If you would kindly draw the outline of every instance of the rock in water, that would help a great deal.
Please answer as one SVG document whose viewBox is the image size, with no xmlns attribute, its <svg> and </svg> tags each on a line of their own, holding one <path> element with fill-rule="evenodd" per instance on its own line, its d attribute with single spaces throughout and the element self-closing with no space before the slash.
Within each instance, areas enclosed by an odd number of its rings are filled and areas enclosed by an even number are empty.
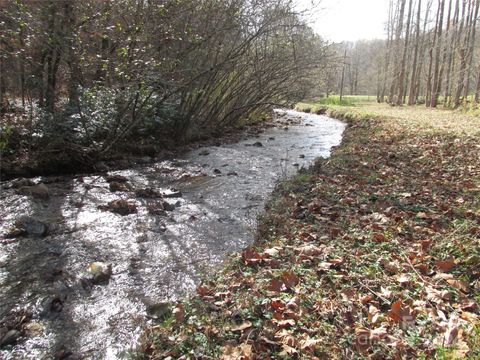
<svg viewBox="0 0 480 360">
<path fill-rule="evenodd" d="M 49 195 L 49 190 L 47 186 L 46 185 L 42 183 L 34 186 L 24 186 L 20 187 L 17 191 L 18 194 L 24 195 L 28 195 L 44 200 L 48 200 L 50 193 Z"/>
<path fill-rule="evenodd" d="M 137 197 L 144 198 L 161 198 L 162 196 L 160 193 L 155 190 L 151 188 L 142 188 L 144 189 L 139 189 L 135 190 L 135 194 Z"/>
<path fill-rule="evenodd" d="M 88 269 L 92 277 L 91 280 L 93 284 L 97 284 L 104 283 L 108 282 L 112 274 L 112 266 L 113 265 L 102 262 L 94 262 L 89 265 L 89 269 Z"/>
<path fill-rule="evenodd" d="M 163 303 L 159 303 L 151 304 L 147 305 L 146 310 L 147 314 L 151 317 L 155 319 L 161 320 L 165 319 L 169 315 L 170 315 L 172 311 L 172 307 L 170 303 L 162 302 Z"/>
<path fill-rule="evenodd" d="M 119 175 L 106 175 L 105 178 L 106 182 L 110 183 L 114 182 L 119 183 L 124 183 L 128 182 L 128 180 L 125 176 Z"/>
<path fill-rule="evenodd" d="M 13 329 L 9 331 L 3 336 L 3 337 L 0 342 L 0 347 L 6 346 L 7 345 L 11 345 L 15 343 L 21 336 L 21 333 L 17 330 Z"/>
<path fill-rule="evenodd" d="M 148 212 L 153 215 L 165 215 L 165 209 L 163 203 L 163 201 L 152 201 L 147 204 L 147 206 Z"/>
<path fill-rule="evenodd" d="M 164 209 L 166 210 L 164 211 L 174 211 L 175 209 L 175 205 L 169 203 L 165 201 L 162 204 Z"/>
<path fill-rule="evenodd" d="M 46 236 L 48 229 L 47 225 L 29 216 L 24 216 L 15 221 L 15 227 L 13 231 L 9 235 L 9 237 L 26 236 L 30 236 L 39 237 Z"/>
<path fill-rule="evenodd" d="M 166 198 L 175 198 L 182 197 L 182 192 L 174 188 L 172 188 L 167 190 L 163 192 L 162 191 L 162 196 Z"/>
<path fill-rule="evenodd" d="M 110 211 L 118 214 L 124 216 L 135 213 L 137 213 L 137 207 L 135 203 L 127 200 L 119 199 L 121 200 L 115 200 L 110 202 L 106 205 L 99 205 L 98 208 L 105 211 Z"/>
<path fill-rule="evenodd" d="M 252 144 L 252 146 L 257 147 L 263 147 L 263 144 L 260 142 L 256 142 Z"/>
<path fill-rule="evenodd" d="M 110 182 L 109 184 L 109 188 L 111 192 L 118 192 L 116 191 L 126 192 L 130 189 L 127 183 L 123 182 Z"/>
<path fill-rule="evenodd" d="M 29 187 L 37 185 L 32 180 L 28 179 L 19 179 L 12 181 L 11 186 L 16 189 L 23 187 Z"/>
</svg>

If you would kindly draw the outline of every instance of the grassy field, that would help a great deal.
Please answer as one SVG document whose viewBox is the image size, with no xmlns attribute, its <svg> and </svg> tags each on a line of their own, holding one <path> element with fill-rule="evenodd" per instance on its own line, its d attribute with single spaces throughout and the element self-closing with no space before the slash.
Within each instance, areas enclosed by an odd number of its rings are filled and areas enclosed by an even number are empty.
<svg viewBox="0 0 480 360">
<path fill-rule="evenodd" d="M 478 118 L 461 113 L 421 108 L 398 108 L 364 102 L 353 106 L 328 106 L 328 113 L 349 123 L 342 145 L 335 150 L 330 159 L 318 161 L 314 167 L 281 184 L 274 193 L 259 227 L 258 240 L 254 245 L 229 259 L 222 270 L 199 286 L 196 295 L 174 305 L 163 322 L 149 329 L 137 357 L 143 358 L 288 359 L 433 359 L 480 359 L 480 123 Z M 314 111 L 317 104 L 299 104 Z"/>
</svg>

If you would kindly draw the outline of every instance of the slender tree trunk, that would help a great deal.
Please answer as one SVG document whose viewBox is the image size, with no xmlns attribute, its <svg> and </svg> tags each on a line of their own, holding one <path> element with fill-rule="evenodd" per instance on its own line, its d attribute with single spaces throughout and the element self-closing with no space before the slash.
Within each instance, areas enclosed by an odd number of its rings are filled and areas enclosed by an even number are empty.
<svg viewBox="0 0 480 360">
<path fill-rule="evenodd" d="M 396 55 L 398 55 L 398 51 L 400 46 L 401 37 L 403 29 L 404 14 L 405 10 L 406 0 L 399 0 L 401 1 L 400 5 L 400 9 L 397 23 L 395 39 L 395 51 Z M 393 80 L 391 84 L 389 98 L 389 103 L 393 104 L 396 103 L 394 98 L 397 87 L 400 70 L 399 67 L 401 63 L 395 55 Z"/>
<path fill-rule="evenodd" d="M 459 34 L 458 33 L 458 27 L 460 7 L 460 0 L 456 0 L 452 26 L 453 31 L 450 37 L 450 46 L 447 51 L 448 55 L 447 62 L 446 60 L 447 65 L 447 69 L 445 77 L 445 81 L 444 102 L 443 101 L 444 107 L 448 107 L 452 104 L 450 102 L 451 96 L 450 92 L 451 88 L 450 86 L 451 80 L 452 70 L 454 66 L 454 58 L 455 48 Z"/>
<path fill-rule="evenodd" d="M 443 20 L 444 14 L 445 0 L 441 0 L 439 6 L 439 16 L 437 20 L 437 30 L 436 28 L 437 33 L 436 37 L 437 39 L 436 48 L 434 69 L 433 76 L 433 83 L 431 99 L 430 103 L 430 107 L 436 107 L 438 99 L 440 88 L 440 83 L 441 79 L 440 74 L 440 61 L 442 44 L 442 40 Z"/>
<path fill-rule="evenodd" d="M 476 29 L 479 10 L 480 0 L 475 0 L 475 9 L 471 16 L 470 23 L 471 34 L 470 39 L 468 52 L 467 69 L 466 73 L 465 90 L 464 95 L 465 99 L 468 99 L 468 94 L 470 90 L 470 81 L 472 69 L 473 61 L 473 56 L 475 43 L 476 33 Z"/>
<path fill-rule="evenodd" d="M 346 60 L 347 50 L 345 50 L 343 59 L 343 63 L 342 74 L 340 88 L 340 103 L 341 103 L 343 96 L 344 80 L 345 76 L 345 72 Z"/>
<path fill-rule="evenodd" d="M 382 103 L 385 101 L 386 92 L 387 84 L 387 79 L 389 71 L 390 65 L 390 61 L 392 49 L 393 33 L 393 29 L 395 25 L 396 11 L 394 11 L 394 4 L 393 0 L 391 0 L 389 7 L 389 16 L 387 26 L 387 42 L 386 46 L 384 66 L 382 87 L 377 98 L 377 102 Z"/>
<path fill-rule="evenodd" d="M 398 90 L 397 105 L 402 105 L 404 97 L 405 77 L 405 73 L 407 54 L 409 42 L 410 30 L 411 18 L 412 14 L 413 0 L 410 0 L 409 3 L 405 36 L 402 59 L 400 68 L 401 68 L 399 77 L 398 82 Z"/>
<path fill-rule="evenodd" d="M 422 0 L 418 0 L 418 5 L 416 23 L 416 31 L 414 51 L 412 69 L 412 75 L 410 81 L 410 86 L 408 100 L 408 105 L 415 105 L 415 89 L 417 70 L 418 54 L 419 50 L 420 32 L 421 10 Z"/>
</svg>

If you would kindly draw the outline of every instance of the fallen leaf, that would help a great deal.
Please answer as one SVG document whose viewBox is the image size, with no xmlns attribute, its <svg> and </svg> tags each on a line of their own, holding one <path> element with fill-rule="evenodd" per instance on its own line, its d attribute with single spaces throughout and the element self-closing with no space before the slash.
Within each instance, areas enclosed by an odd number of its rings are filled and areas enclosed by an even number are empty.
<svg viewBox="0 0 480 360">
<path fill-rule="evenodd" d="M 406 286 L 410 285 L 411 281 L 410 277 L 406 274 L 401 274 L 397 279 L 399 283 L 402 287 L 406 287 Z"/>
<path fill-rule="evenodd" d="M 247 247 L 242 253 L 242 258 L 244 262 L 246 265 L 255 264 L 260 262 L 263 260 L 263 256 L 262 256 L 251 247 Z"/>
<path fill-rule="evenodd" d="M 323 252 L 324 251 L 320 248 L 316 246 L 312 245 L 305 245 L 294 249 L 296 250 L 295 251 L 301 255 L 310 256 L 317 256 L 322 254 Z"/>
<path fill-rule="evenodd" d="M 453 256 L 442 261 L 437 261 L 435 262 L 435 266 L 440 270 L 444 272 L 448 272 L 454 268 L 456 264 L 455 263 L 455 258 L 454 260 Z"/>
<path fill-rule="evenodd" d="M 236 325 L 238 326 L 232 328 L 231 330 L 235 332 L 239 331 L 243 331 L 251 327 L 252 327 L 253 324 L 249 321 L 246 321 L 239 325 Z"/>
<path fill-rule="evenodd" d="M 386 242 L 387 240 L 386 236 L 384 234 L 380 233 L 375 233 L 372 235 L 375 241 L 380 242 Z"/>
<path fill-rule="evenodd" d="M 172 312 L 176 322 L 179 323 L 183 322 L 185 314 L 184 307 L 183 305 L 179 303 L 179 304 L 176 305 Z"/>
<path fill-rule="evenodd" d="M 388 316 L 394 320 L 395 322 L 401 324 L 403 328 L 404 327 L 409 325 L 413 323 L 414 318 L 412 314 L 409 309 L 405 306 L 403 304 L 402 300 L 398 300 L 391 305 L 391 310 L 388 311 Z"/>
<path fill-rule="evenodd" d="M 286 286 L 285 285 L 281 280 L 275 278 L 273 279 L 272 279 L 268 287 L 267 286 L 267 290 L 275 292 L 279 292 L 287 290 Z"/>
<path fill-rule="evenodd" d="M 469 293 L 470 291 L 468 284 L 463 281 L 452 279 L 448 279 L 447 282 L 450 285 L 455 288 L 464 292 L 465 293 Z"/>
<path fill-rule="evenodd" d="M 285 285 L 288 289 L 292 289 L 294 287 L 298 284 L 300 280 L 298 276 L 292 271 L 285 271 L 282 276 L 282 279 Z"/>
</svg>

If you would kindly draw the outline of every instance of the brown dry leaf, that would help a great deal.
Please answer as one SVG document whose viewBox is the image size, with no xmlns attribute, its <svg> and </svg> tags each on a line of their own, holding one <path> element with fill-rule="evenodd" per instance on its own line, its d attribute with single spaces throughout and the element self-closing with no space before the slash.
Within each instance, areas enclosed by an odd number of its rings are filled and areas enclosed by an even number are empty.
<svg viewBox="0 0 480 360">
<path fill-rule="evenodd" d="M 295 354 L 299 352 L 294 348 L 288 345 L 284 344 L 282 346 L 283 352 L 279 354 L 282 355 L 282 353 L 285 353 L 285 355 L 290 356 L 294 355 Z"/>
<path fill-rule="evenodd" d="M 222 351 L 222 355 L 219 359 L 226 360 L 247 360 L 252 358 L 252 345 L 246 344 L 245 343 L 238 346 L 227 345 L 223 347 Z"/>
<path fill-rule="evenodd" d="M 427 300 L 434 302 L 438 304 L 442 304 L 445 301 L 447 301 L 451 299 L 451 294 L 449 291 L 445 290 L 441 290 L 441 291 L 428 286 L 426 289 L 427 296 Z"/>
<path fill-rule="evenodd" d="M 246 265 L 259 263 L 263 260 L 263 256 L 257 252 L 251 247 L 247 247 L 242 253 L 242 258 L 244 262 Z"/>
<path fill-rule="evenodd" d="M 383 327 L 380 327 L 375 329 L 370 332 L 370 339 L 375 342 L 386 337 L 387 335 L 387 329 Z"/>
<path fill-rule="evenodd" d="M 384 234 L 380 233 L 373 233 L 373 235 L 372 235 L 374 240 L 378 242 L 386 242 L 387 240 L 386 236 Z"/>
<path fill-rule="evenodd" d="M 447 329 L 444 335 L 444 345 L 447 346 L 451 345 L 457 338 L 459 329 L 458 323 L 458 319 L 457 318 L 452 316 L 452 317 L 449 322 L 448 325 Z"/>
<path fill-rule="evenodd" d="M 298 284 L 300 280 L 298 276 L 292 271 L 285 271 L 282 276 L 282 279 L 285 285 L 288 289 L 292 289 L 294 287 Z"/>
<path fill-rule="evenodd" d="M 412 322 L 414 318 L 411 312 L 408 307 L 404 306 L 402 300 L 398 300 L 392 304 L 391 308 L 392 309 L 388 311 L 388 316 L 392 318 L 396 323 L 400 323 L 403 325 L 407 325 Z"/>
<path fill-rule="evenodd" d="M 266 249 L 265 249 L 263 253 L 269 257 L 274 257 L 278 256 L 280 252 L 283 249 L 280 247 L 272 247 L 274 248 Z"/>
<path fill-rule="evenodd" d="M 278 322 L 277 324 L 280 329 L 288 328 L 294 326 L 295 326 L 296 323 L 295 320 L 291 319 L 288 319 L 279 321 Z"/>
<path fill-rule="evenodd" d="M 349 302 L 354 298 L 357 293 L 355 289 L 351 288 L 345 288 L 340 291 L 341 296 L 344 301 Z"/>
<path fill-rule="evenodd" d="M 300 303 L 300 298 L 296 296 L 295 296 L 289 300 L 286 305 L 287 307 L 291 309 L 295 309 L 299 307 Z"/>
<path fill-rule="evenodd" d="M 320 262 L 318 265 L 318 266 L 320 270 L 324 270 L 325 271 L 330 270 L 333 265 L 334 264 L 332 264 L 328 262 Z"/>
<path fill-rule="evenodd" d="M 473 324 L 477 323 L 480 317 L 480 316 L 476 314 L 471 312 L 464 311 L 460 314 L 460 318 L 468 322 Z"/>
<path fill-rule="evenodd" d="M 183 322 L 185 315 L 184 306 L 180 303 L 176 305 L 172 312 L 176 322 L 179 323 Z"/>
<path fill-rule="evenodd" d="M 370 340 L 370 330 L 362 327 L 360 327 L 355 329 L 355 336 L 354 345 L 357 351 L 361 352 L 361 353 L 365 352 L 369 349 L 371 345 Z"/>
<path fill-rule="evenodd" d="M 467 283 L 463 281 L 453 279 L 449 279 L 448 281 L 447 279 L 447 283 L 453 287 L 464 292 L 465 293 L 469 293 L 470 291 L 470 289 Z"/>
<path fill-rule="evenodd" d="M 239 331 L 243 331 L 251 327 L 252 327 L 253 324 L 249 321 L 246 321 L 241 324 L 237 326 L 232 328 L 231 331 L 235 332 Z"/>
<path fill-rule="evenodd" d="M 374 299 L 373 295 L 367 294 L 369 295 L 362 296 L 360 300 L 363 305 L 364 303 L 364 305 L 369 303 L 374 300 Z"/>
<path fill-rule="evenodd" d="M 306 338 L 299 341 L 299 345 L 301 350 L 308 350 L 313 351 L 318 343 L 322 342 L 321 341 L 316 339 L 313 339 L 308 336 Z"/>
<path fill-rule="evenodd" d="M 388 299 L 392 298 L 393 294 L 394 293 L 390 290 L 386 288 L 381 287 L 381 296 L 387 299 Z"/>
<path fill-rule="evenodd" d="M 322 254 L 323 253 L 323 249 L 313 245 L 306 245 L 299 247 L 295 248 L 295 253 L 296 251 L 299 255 L 312 256 L 318 256 Z"/>
<path fill-rule="evenodd" d="M 342 258 L 337 258 L 333 259 L 329 260 L 329 261 L 333 266 L 337 266 L 342 264 L 346 261 Z"/>
<path fill-rule="evenodd" d="M 400 285 L 403 287 L 409 286 L 411 282 L 411 279 L 409 275 L 405 274 L 400 274 L 400 275 L 397 279 Z"/>
<path fill-rule="evenodd" d="M 466 357 L 470 352 L 471 350 L 467 342 L 466 343 L 463 339 L 459 339 L 456 343 L 453 352 L 453 358 L 458 359 L 466 358 Z"/>
<path fill-rule="evenodd" d="M 196 288 L 196 292 L 201 296 L 205 296 L 209 294 L 210 294 L 211 290 L 206 286 L 204 285 L 200 285 Z"/>
<path fill-rule="evenodd" d="M 455 263 L 455 258 L 454 260 L 453 256 L 442 261 L 437 261 L 435 262 L 435 266 L 440 270 L 444 272 L 448 272 L 454 268 L 456 264 Z"/>
<path fill-rule="evenodd" d="M 276 310 L 281 309 L 285 307 L 285 304 L 283 300 L 279 299 L 272 299 L 270 304 L 272 308 L 272 309 Z"/>
<path fill-rule="evenodd" d="M 422 251 L 427 252 L 431 246 L 432 242 L 432 240 L 430 239 L 426 240 L 424 240 L 420 242 L 422 250 Z"/>
<path fill-rule="evenodd" d="M 283 281 L 273 278 L 275 279 L 272 279 L 268 287 L 267 286 L 267 290 L 274 292 L 281 292 L 287 290 L 287 289 Z"/>
<path fill-rule="evenodd" d="M 381 311 L 376 307 L 370 304 L 368 312 L 368 317 L 369 321 L 375 324 L 378 322 Z"/>
</svg>

